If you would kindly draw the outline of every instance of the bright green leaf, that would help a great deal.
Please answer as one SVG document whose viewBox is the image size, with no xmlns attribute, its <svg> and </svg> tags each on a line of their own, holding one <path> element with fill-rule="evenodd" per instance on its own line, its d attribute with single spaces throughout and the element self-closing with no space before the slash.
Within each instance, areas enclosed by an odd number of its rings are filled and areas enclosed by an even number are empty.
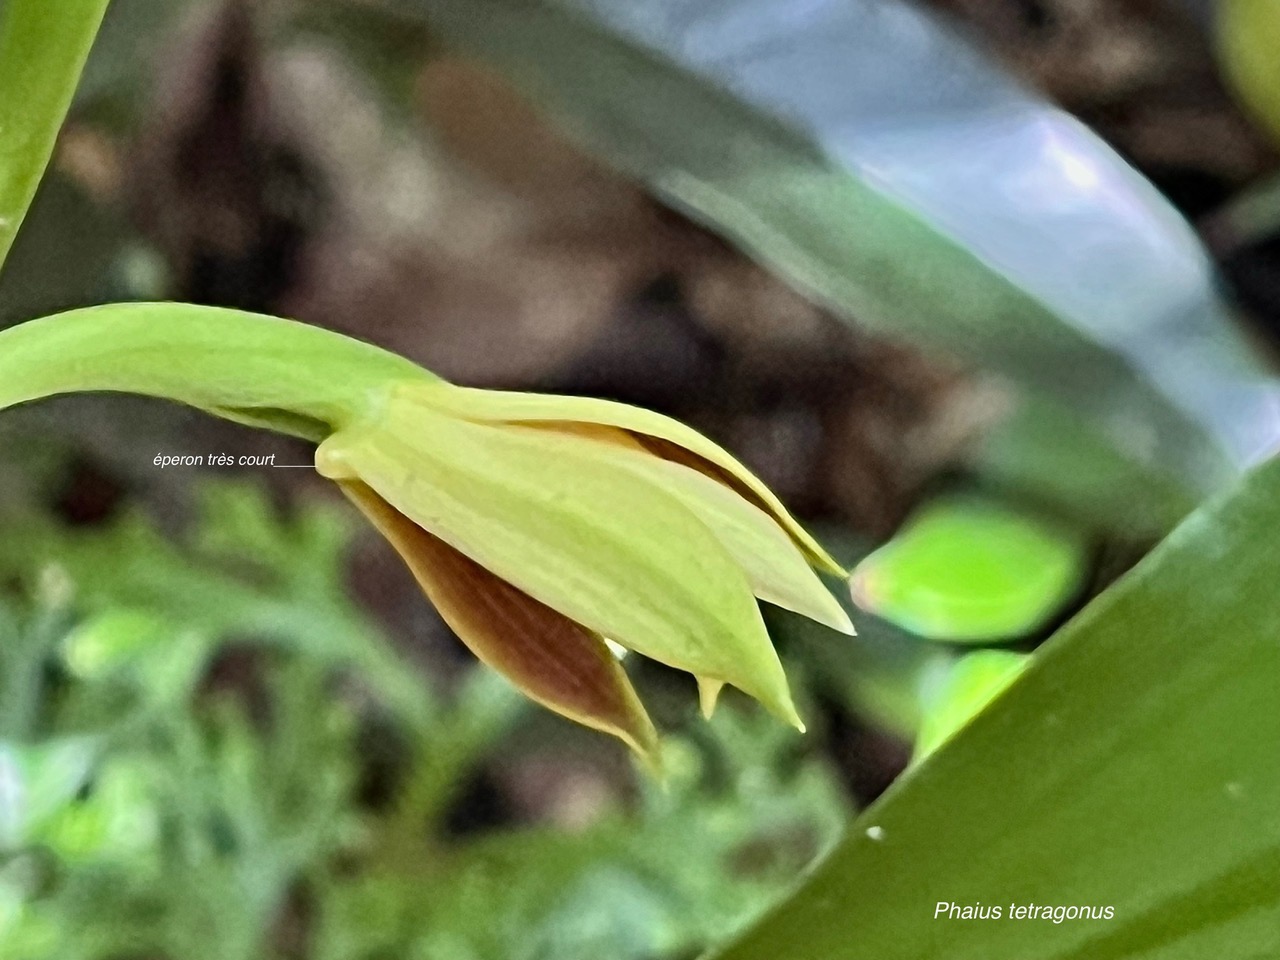
<svg viewBox="0 0 1280 960">
<path fill-rule="evenodd" d="M 53 151 L 56 138 L 75 91 L 77 82 L 109 0 L 6 0 L 0 6 L 0 126 L 0 266 L 4 262 Z"/>
<path fill-rule="evenodd" d="M 969 722 L 1013 682 L 1030 663 L 1029 655 L 997 650 L 981 650 L 963 655 L 950 664 L 933 690 L 925 691 L 923 717 L 916 740 L 914 758 L 918 762 L 929 755 Z"/>
<path fill-rule="evenodd" d="M 915 634 L 932 639 L 956 642 L 993 642 L 1027 636 L 1060 611 L 1080 585 L 1086 566 L 1086 547 L 1079 536 L 1061 526 L 990 499 L 966 495 L 934 501 L 921 508 L 894 538 L 863 560 L 853 573 L 852 588 L 857 605 Z"/>
</svg>

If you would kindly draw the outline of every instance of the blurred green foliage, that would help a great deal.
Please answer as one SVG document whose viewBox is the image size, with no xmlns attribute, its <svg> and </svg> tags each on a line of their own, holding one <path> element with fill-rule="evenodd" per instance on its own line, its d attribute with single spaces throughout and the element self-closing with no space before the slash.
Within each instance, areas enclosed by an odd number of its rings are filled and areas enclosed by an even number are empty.
<svg viewBox="0 0 1280 960">
<path fill-rule="evenodd" d="M 835 840 L 848 806 L 825 764 L 792 756 L 796 737 L 762 715 L 725 708 L 710 727 L 668 743 L 666 784 L 642 783 L 632 804 L 615 799 L 579 831 L 537 825 L 459 836 L 447 826 L 459 792 L 527 708 L 514 692 L 487 671 L 472 671 L 449 697 L 421 678 L 344 595 L 343 560 L 351 534 L 347 513 L 314 503 L 283 517 L 259 488 L 235 483 L 208 483 L 188 536 L 174 539 L 138 511 L 89 527 L 70 527 L 33 510 L 0 520 L 0 581 L 12 585 L 0 600 L 0 954 L 14 960 L 168 957 L 193 960 L 304 956 L 334 960 L 383 957 L 636 958 L 689 956 L 741 926 Z M 401 752 L 389 801 L 368 798 L 369 761 L 388 744 Z"/>
<path fill-rule="evenodd" d="M 1224 0 L 1216 6 L 1217 30 L 1220 58 L 1224 74 L 1235 87 L 1241 99 L 1273 137 L 1280 138 L 1280 6 L 1270 0 Z"/>
</svg>

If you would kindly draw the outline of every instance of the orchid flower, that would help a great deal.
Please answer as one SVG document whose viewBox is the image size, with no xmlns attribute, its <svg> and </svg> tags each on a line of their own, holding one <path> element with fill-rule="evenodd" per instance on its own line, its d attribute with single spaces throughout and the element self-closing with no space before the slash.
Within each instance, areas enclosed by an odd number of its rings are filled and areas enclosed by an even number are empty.
<svg viewBox="0 0 1280 960">
<path fill-rule="evenodd" d="M 0 408 L 70 391 L 124 391 L 180 401 L 215 415 L 315 440 L 317 472 L 333 480 L 397 551 L 449 626 L 475 654 L 537 702 L 573 720 L 619 737 L 645 758 L 656 754 L 658 735 L 610 644 L 694 674 L 706 715 L 726 683 L 750 695 L 779 717 L 803 730 L 756 599 L 783 607 L 846 633 L 854 632 L 848 616 L 814 571 L 844 577 L 844 571 L 792 517 L 767 487 L 727 452 L 689 427 L 649 411 L 598 399 L 481 390 L 449 384 L 401 357 L 347 337 L 291 321 L 226 310 L 177 304 L 132 304 L 90 308 L 34 321 L 0 333 Z"/>
</svg>

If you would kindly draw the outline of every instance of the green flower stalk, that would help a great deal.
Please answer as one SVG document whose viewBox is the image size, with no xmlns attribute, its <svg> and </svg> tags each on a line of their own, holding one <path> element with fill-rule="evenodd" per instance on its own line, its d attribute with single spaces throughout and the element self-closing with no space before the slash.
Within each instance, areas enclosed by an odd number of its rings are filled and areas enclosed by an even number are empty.
<svg viewBox="0 0 1280 960">
<path fill-rule="evenodd" d="M 317 471 L 334 481 L 400 554 L 443 617 L 474 653 L 536 701 L 578 722 L 617 736 L 646 757 L 657 749 L 656 731 L 607 641 L 694 674 L 708 715 L 723 684 L 735 686 L 803 730 L 755 599 L 759 598 L 852 634 L 849 617 L 813 571 L 846 574 L 758 479 L 728 453 L 689 427 L 651 412 L 608 401 L 470 389 L 445 382 L 400 357 L 343 336 L 290 321 L 176 303 L 94 307 L 36 321 L 0 333 L 0 408 L 68 391 L 122 391 L 169 398 L 227 418 L 315 440 Z"/>
</svg>

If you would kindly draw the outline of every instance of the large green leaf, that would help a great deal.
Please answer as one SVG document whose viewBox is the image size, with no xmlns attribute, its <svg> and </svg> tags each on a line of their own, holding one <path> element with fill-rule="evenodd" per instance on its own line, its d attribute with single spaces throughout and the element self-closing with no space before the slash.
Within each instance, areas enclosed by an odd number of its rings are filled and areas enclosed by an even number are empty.
<svg viewBox="0 0 1280 960">
<path fill-rule="evenodd" d="M 452 42 L 492 60 L 549 109 L 584 146 L 647 183 L 657 195 L 723 234 L 809 294 L 869 328 L 956 355 L 1013 378 L 1082 416 L 1130 460 L 1129 471 L 1175 478 L 1191 493 L 1214 488 L 1279 434 L 1273 395 L 1214 292 L 1211 265 L 1189 227 L 1146 181 L 1089 131 L 1065 114 L 1029 96 L 925 13 L 893 0 L 804 3 L 782 0 L 381 0 L 398 9 L 425 13 Z M 1186 499 L 1162 511 L 1165 523 L 1193 502 Z"/>
<path fill-rule="evenodd" d="M 1084 610 L 1039 652 L 1032 666 L 1004 695 L 859 818 L 840 847 L 790 900 L 721 956 L 723 960 L 895 960 L 1066 960 L 1257 958 L 1280 956 L 1280 760 L 1280 604 L 1274 588 L 1280 577 L 1280 462 L 1253 473 L 1232 497 L 1193 515 L 1134 570 Z M 1115 919 L 1064 921 L 1007 919 L 1011 904 L 1112 906 Z M 1003 906 L 1006 919 L 981 921 L 933 919 L 938 901 Z"/>
<path fill-rule="evenodd" d="M 4 261 L 52 153 L 56 137 L 73 96 L 77 81 L 109 0 L 0 0 L 0 264 Z"/>
</svg>

